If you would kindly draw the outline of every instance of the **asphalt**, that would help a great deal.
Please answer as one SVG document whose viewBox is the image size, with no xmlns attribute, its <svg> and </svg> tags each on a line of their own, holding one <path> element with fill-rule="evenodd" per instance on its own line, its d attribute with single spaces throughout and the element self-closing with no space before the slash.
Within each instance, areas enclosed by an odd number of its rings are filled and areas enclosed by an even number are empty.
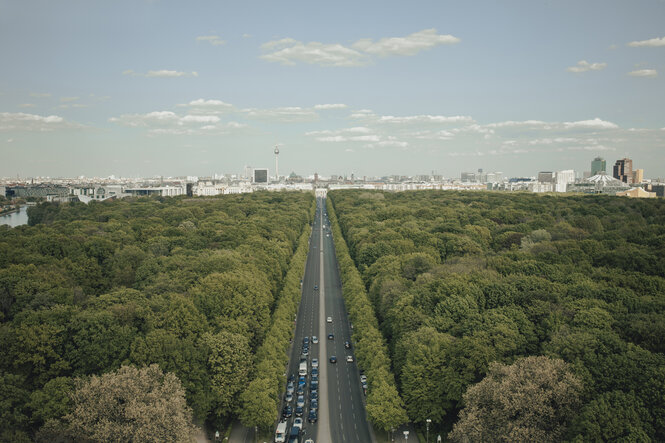
<svg viewBox="0 0 665 443">
<path fill-rule="evenodd" d="M 353 363 L 346 363 L 346 355 L 353 355 L 353 349 L 344 349 L 344 341 L 351 341 L 351 326 L 344 306 L 338 265 L 331 233 L 325 212 L 325 198 L 317 198 L 317 209 L 303 278 L 301 303 L 295 320 L 295 333 L 286 374 L 293 374 L 297 380 L 303 340 L 306 335 L 310 338 L 308 369 L 311 373 L 311 358 L 319 358 L 319 400 L 318 421 L 312 424 L 307 421 L 309 409 L 309 383 L 312 377 L 308 375 L 305 393 L 306 405 L 303 417 L 303 432 L 301 443 L 310 438 L 317 443 L 341 443 L 352 442 L 369 443 L 374 441 L 366 415 L 359 371 L 355 358 Z M 240 429 L 234 427 L 230 442 L 254 443 L 256 438 L 252 429 Z M 338 356 L 336 365 L 329 362 L 330 355 Z M 312 335 L 318 335 L 319 344 L 312 344 Z M 285 392 L 281 394 L 280 414 L 284 403 Z M 288 419 L 288 430 L 292 426 L 295 416 Z M 334 340 L 326 339 L 329 332 L 334 334 Z M 290 404 L 295 411 L 295 396 Z M 332 317 L 332 323 L 325 322 L 328 316 Z"/>
</svg>

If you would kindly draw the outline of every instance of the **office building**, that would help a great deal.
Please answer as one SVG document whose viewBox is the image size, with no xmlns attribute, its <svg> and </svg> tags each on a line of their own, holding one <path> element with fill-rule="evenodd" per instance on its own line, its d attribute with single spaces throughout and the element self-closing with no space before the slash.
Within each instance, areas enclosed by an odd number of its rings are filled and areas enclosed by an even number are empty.
<svg viewBox="0 0 665 443">
<path fill-rule="evenodd" d="M 542 171 L 538 173 L 538 182 L 543 183 L 554 183 L 555 174 L 553 172 L 547 171 Z"/>
<path fill-rule="evenodd" d="M 632 183 L 633 178 L 632 169 L 632 160 L 628 158 L 622 158 L 624 159 L 617 160 L 614 166 L 613 171 L 613 177 L 623 182 L 628 184 Z"/>
<path fill-rule="evenodd" d="M 643 169 L 637 169 L 633 170 L 633 177 L 632 175 L 633 182 L 634 184 L 638 184 L 642 182 L 644 177 L 643 178 L 644 173 Z"/>
<path fill-rule="evenodd" d="M 255 168 L 253 171 L 253 183 L 268 183 L 268 169 L 266 168 Z"/>
<path fill-rule="evenodd" d="M 601 157 L 596 157 L 591 163 L 591 172 L 590 176 L 592 176 L 596 175 L 600 172 L 606 172 L 606 160 Z"/>
</svg>

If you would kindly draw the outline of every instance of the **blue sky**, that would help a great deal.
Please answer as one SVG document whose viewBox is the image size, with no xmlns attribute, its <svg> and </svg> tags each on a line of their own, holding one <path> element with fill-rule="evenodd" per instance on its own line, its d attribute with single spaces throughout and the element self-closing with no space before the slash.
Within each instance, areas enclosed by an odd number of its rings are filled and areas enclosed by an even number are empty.
<svg viewBox="0 0 665 443">
<path fill-rule="evenodd" d="M 94 176 L 205 175 L 241 172 L 245 165 L 273 168 L 272 146 L 280 144 L 280 173 L 369 175 L 438 173 L 451 178 L 466 170 L 502 171 L 507 175 L 533 175 L 542 170 L 588 170 L 595 155 L 606 157 L 608 165 L 627 155 L 652 178 L 665 176 L 665 1 L 340 1 L 190 1 L 0 0 L 0 176 Z"/>
</svg>

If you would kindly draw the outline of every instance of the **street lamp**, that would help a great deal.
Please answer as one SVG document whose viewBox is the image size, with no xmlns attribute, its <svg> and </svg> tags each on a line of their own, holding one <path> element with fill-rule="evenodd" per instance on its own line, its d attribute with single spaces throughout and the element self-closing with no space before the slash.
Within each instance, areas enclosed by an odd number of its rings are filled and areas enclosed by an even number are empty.
<svg viewBox="0 0 665 443">
<path fill-rule="evenodd" d="M 406 430 L 404 431 L 403 432 L 405 438 L 405 441 L 408 442 L 409 431 L 408 430 Z"/>
<path fill-rule="evenodd" d="M 429 428 L 431 421 L 432 420 L 428 418 L 427 420 L 426 418 L 426 443 L 429 443 Z"/>
</svg>

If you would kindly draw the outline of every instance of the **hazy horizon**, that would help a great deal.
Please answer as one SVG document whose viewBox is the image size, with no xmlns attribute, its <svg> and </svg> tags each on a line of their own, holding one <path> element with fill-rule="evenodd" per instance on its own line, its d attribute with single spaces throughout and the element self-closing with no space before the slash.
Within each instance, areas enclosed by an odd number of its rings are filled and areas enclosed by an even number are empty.
<svg viewBox="0 0 665 443">
<path fill-rule="evenodd" d="M 595 155 L 606 159 L 609 172 L 616 159 L 628 156 L 647 178 L 665 177 L 665 34 L 663 1 L 497 2 L 338 2 L 323 5 L 300 1 L 285 4 L 263 1 L 190 3 L 154 0 L 105 2 L 0 0 L 0 51 L 4 65 L 0 77 L 0 176 L 173 176 L 241 173 L 245 165 L 274 169 L 272 148 L 280 144 L 280 174 L 410 175 L 436 173 L 453 178 L 463 171 L 502 171 L 506 176 L 533 175 L 542 170 L 588 170 Z"/>
</svg>

